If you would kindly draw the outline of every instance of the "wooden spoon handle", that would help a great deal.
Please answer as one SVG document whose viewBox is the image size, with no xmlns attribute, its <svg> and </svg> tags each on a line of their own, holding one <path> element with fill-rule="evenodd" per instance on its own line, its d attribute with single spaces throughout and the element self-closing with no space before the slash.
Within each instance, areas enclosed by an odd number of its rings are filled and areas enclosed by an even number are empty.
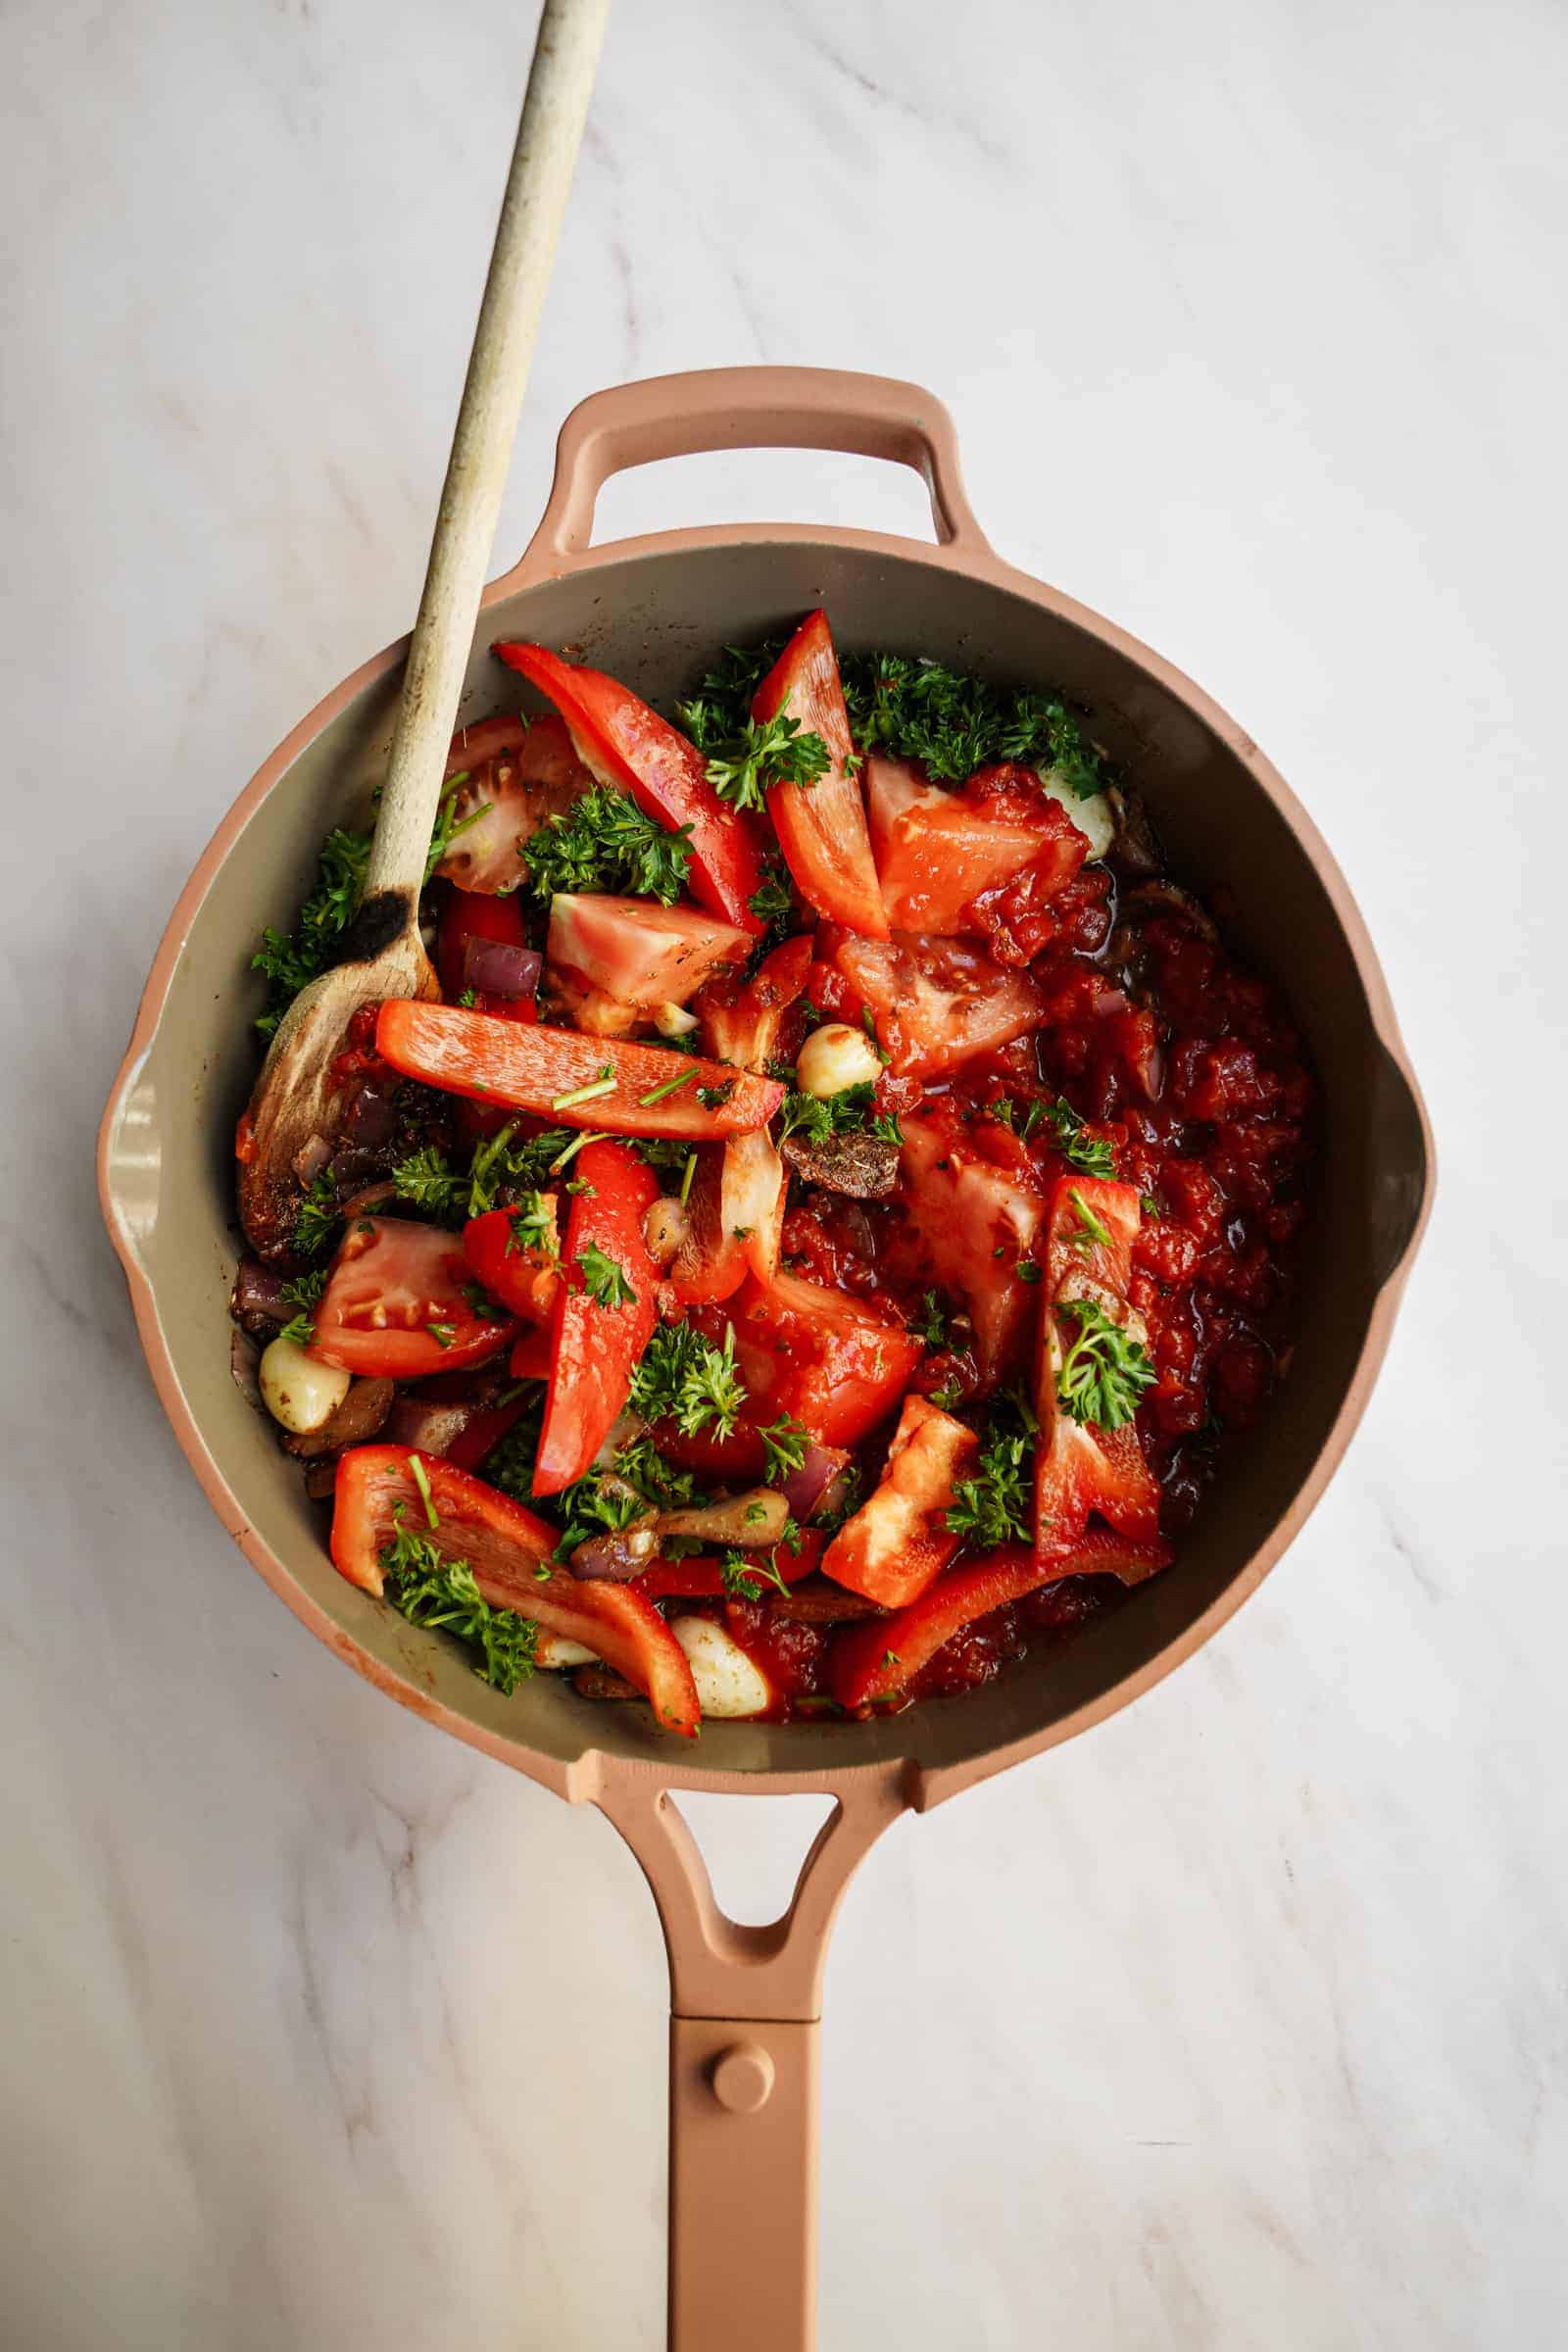
<svg viewBox="0 0 1568 2352">
<path fill-rule="evenodd" d="M 439 802 L 446 753 L 455 722 L 534 344 L 588 106 L 609 0 L 545 0 L 538 35 L 404 678 L 403 695 L 368 863 L 366 898 L 392 891 L 405 896 L 412 922 Z"/>
</svg>

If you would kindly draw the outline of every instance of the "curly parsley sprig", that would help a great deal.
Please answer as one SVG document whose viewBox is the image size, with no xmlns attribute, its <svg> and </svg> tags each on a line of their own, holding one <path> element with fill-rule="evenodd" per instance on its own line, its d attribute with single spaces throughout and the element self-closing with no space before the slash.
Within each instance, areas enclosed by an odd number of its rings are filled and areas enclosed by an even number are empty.
<svg viewBox="0 0 1568 2352">
<path fill-rule="evenodd" d="M 1156 1375 L 1145 1348 L 1095 1300 L 1084 1298 L 1059 1302 L 1057 1312 L 1078 1324 L 1077 1336 L 1065 1352 L 1057 1372 L 1056 1393 L 1063 1409 L 1075 1420 L 1113 1431 L 1132 1422 L 1144 1391 L 1152 1385 Z"/>
<path fill-rule="evenodd" d="M 628 793 L 597 784 L 580 795 L 567 810 L 552 815 L 520 845 L 533 895 L 545 903 L 558 893 L 592 892 L 654 898 L 668 906 L 681 896 L 692 858 L 690 825 L 667 831 L 640 808 Z"/>
<path fill-rule="evenodd" d="M 658 1325 L 632 1378 L 629 1400 L 633 1409 L 650 1420 L 670 1419 L 684 1435 L 694 1435 L 711 1423 L 720 1437 L 731 1435 L 747 1393 L 735 1365 L 732 1329 L 727 1329 L 722 1348 L 705 1338 L 687 1322 Z"/>
<path fill-rule="evenodd" d="M 480 1652 L 474 1671 L 506 1696 L 534 1672 L 539 1629 L 535 1621 L 508 1609 L 492 1607 L 480 1594 L 472 1568 L 463 1559 L 443 1553 L 434 1540 L 399 1527 L 393 1540 L 380 1549 L 387 1598 L 415 1625 L 444 1631 Z"/>
</svg>

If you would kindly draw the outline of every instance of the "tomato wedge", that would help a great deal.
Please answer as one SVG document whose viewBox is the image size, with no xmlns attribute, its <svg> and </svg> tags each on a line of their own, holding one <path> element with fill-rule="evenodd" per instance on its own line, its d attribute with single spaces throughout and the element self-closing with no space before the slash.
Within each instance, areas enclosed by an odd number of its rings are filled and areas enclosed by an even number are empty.
<svg viewBox="0 0 1568 2352">
<path fill-rule="evenodd" d="M 1056 1379 L 1075 1327 L 1059 1311 L 1072 1298 L 1090 1299 L 1119 1323 L 1142 1325 L 1127 1303 L 1133 1248 L 1141 1225 L 1141 1204 L 1135 1187 L 1071 1175 L 1058 1182 L 1052 1205 L 1036 1364 L 1035 1401 L 1039 1424 L 1036 1464 L 1036 1554 L 1046 1560 L 1078 1542 L 1091 1511 L 1101 1515 L 1125 1537 L 1142 1544 L 1158 1538 L 1159 1490 L 1132 1422 L 1113 1430 L 1075 1420 L 1059 1403 Z"/>
<path fill-rule="evenodd" d="M 528 876 L 521 845 L 553 815 L 563 815 L 595 779 L 575 755 L 565 725 L 556 716 L 530 721 L 519 713 L 480 721 L 454 734 L 446 765 L 448 780 L 461 775 L 452 810 L 458 828 L 436 872 L 472 895 L 511 893 Z"/>
<path fill-rule="evenodd" d="M 755 937 L 765 927 L 749 906 L 762 875 L 754 837 L 709 782 L 703 754 L 626 687 L 603 672 L 566 662 L 543 646 L 514 642 L 496 644 L 494 652 L 552 701 L 565 722 L 578 758 L 602 782 L 630 794 L 642 809 L 671 830 L 689 826 L 692 855 L 689 885 L 699 902 Z"/>
<path fill-rule="evenodd" d="M 1028 1546 L 1007 1546 L 964 1563 L 938 1578 L 915 1602 L 892 1614 L 855 1627 L 836 1638 L 827 1671 L 830 1690 L 843 1706 L 857 1712 L 902 1690 L 954 1636 L 974 1620 L 1050 1583 L 1074 1575 L 1114 1575 L 1125 1584 L 1135 1584 L 1170 1565 L 1172 1548 L 1158 1538 L 1135 1544 L 1102 1529 L 1083 1537 L 1072 1550 L 1043 1563 Z"/>
<path fill-rule="evenodd" d="M 660 1191 L 658 1177 L 641 1156 L 625 1145 L 594 1141 L 577 1153 L 574 1173 L 581 1187 L 571 1197 L 561 1282 L 552 1317 L 550 1384 L 531 1490 L 537 1497 L 557 1493 L 585 1474 L 626 1402 L 632 1373 L 643 1353 L 656 1321 L 659 1274 L 644 1246 L 643 1219 Z"/>
<path fill-rule="evenodd" d="M 1038 983 L 1026 973 L 1001 970 L 983 950 L 956 939 L 923 937 L 898 932 L 886 943 L 843 936 L 834 947 L 837 969 L 873 1012 L 880 1043 L 899 1075 L 933 1076 L 1024 1035 L 1040 1019 L 1047 1001 Z"/>
<path fill-rule="evenodd" d="M 990 1386 L 1024 1361 L 1038 1292 L 1028 1287 L 1035 1247 L 1045 1219 L 1045 1202 L 1025 1180 L 982 1156 L 974 1141 L 981 1130 L 953 1116 L 904 1114 L 902 1168 L 906 1217 L 921 1260 L 937 1283 L 961 1298 L 973 1324 L 976 1360 L 983 1384 Z"/>
<path fill-rule="evenodd" d="M 767 1455 L 759 1431 L 786 1415 L 802 1423 L 822 1446 L 853 1446 L 896 1408 L 924 1350 L 920 1340 L 857 1298 L 782 1271 L 765 1285 L 751 1276 L 732 1300 L 692 1309 L 689 1320 L 718 1346 L 732 1327 L 737 1367 L 749 1396 L 730 1439 L 716 1437 L 710 1428 L 687 1438 L 663 1423 L 659 1432 L 660 1446 L 682 1465 L 727 1479 L 755 1477 L 764 1468 Z"/>
<path fill-rule="evenodd" d="M 459 1238 L 443 1229 L 397 1217 L 356 1217 L 336 1253 L 323 1295 L 315 1311 L 316 1338 L 309 1352 L 357 1376 L 413 1379 L 463 1369 L 488 1360 L 505 1347 L 515 1329 L 514 1320 L 478 1314 L 470 1298 L 474 1278 Z"/>
<path fill-rule="evenodd" d="M 745 962 L 754 943 L 748 932 L 691 908 L 614 895 L 559 893 L 552 899 L 546 954 L 557 992 L 572 1004 L 577 1026 L 596 1035 L 621 1035 L 641 1025 L 662 1004 L 684 1005 L 716 968 Z"/>
<path fill-rule="evenodd" d="M 796 935 L 771 952 L 748 980 L 725 974 L 706 984 L 695 1004 L 710 1052 L 721 1060 L 760 1072 L 774 1053 L 784 1016 L 806 991 L 814 956 L 811 939 Z"/>
<path fill-rule="evenodd" d="M 1078 873 L 1090 843 L 1030 770 L 1006 763 L 977 772 L 956 792 L 928 783 L 909 762 L 874 754 L 867 760 L 866 789 L 870 829 L 888 920 L 903 931 L 941 935 L 997 931 L 1003 928 L 995 900 L 1026 880 L 1029 906 L 1045 905 Z M 1032 952 L 1038 952 L 1054 928 L 1048 916 L 1035 915 Z"/>
<path fill-rule="evenodd" d="M 648 1696 L 660 1723 L 690 1738 L 699 1729 L 700 1709 L 687 1659 L 657 1610 L 644 1595 L 609 1581 L 580 1581 L 551 1560 L 556 1532 L 514 1500 L 438 1456 L 419 1456 L 437 1525 L 430 1527 L 423 1494 L 412 1469 L 415 1454 L 406 1446 L 378 1445 L 350 1449 L 339 1460 L 330 1546 L 333 1563 L 348 1581 L 378 1597 L 385 1588 L 381 1552 L 401 1528 L 427 1537 L 443 1554 L 467 1562 L 486 1603 L 531 1618 L 553 1634 L 586 1646 Z"/>
<path fill-rule="evenodd" d="M 767 807 L 790 871 L 803 897 L 819 911 L 862 935 L 885 939 L 888 929 L 859 786 L 854 770 L 854 752 L 837 661 L 826 614 L 820 609 L 807 615 L 757 691 L 752 704 L 753 719 L 767 720 L 782 712 L 821 738 L 831 758 L 831 767 L 808 786 L 780 781 L 767 789 Z"/>
<path fill-rule="evenodd" d="M 463 1008 L 391 999 L 380 1007 L 376 1031 L 377 1051 L 400 1072 L 463 1097 L 528 1110 L 574 1127 L 624 1135 L 717 1137 L 764 1126 L 783 1102 L 783 1086 L 716 1063 L 640 1044 L 587 1037 L 553 1026 L 527 1026 Z M 705 1091 L 721 1099 L 705 1103 Z M 596 1092 L 607 1076 L 613 1084 Z M 586 1090 L 586 1101 L 569 1100 Z"/>
<path fill-rule="evenodd" d="M 485 1291 L 514 1314 L 533 1323 L 543 1322 L 553 1309 L 560 1281 L 559 1239 L 554 1221 L 560 1212 L 556 1194 L 543 1195 L 553 1213 L 551 1246 L 522 1245 L 514 1229 L 514 1211 L 501 1207 L 467 1221 L 463 1236 L 463 1250 L 475 1278 Z"/>
</svg>

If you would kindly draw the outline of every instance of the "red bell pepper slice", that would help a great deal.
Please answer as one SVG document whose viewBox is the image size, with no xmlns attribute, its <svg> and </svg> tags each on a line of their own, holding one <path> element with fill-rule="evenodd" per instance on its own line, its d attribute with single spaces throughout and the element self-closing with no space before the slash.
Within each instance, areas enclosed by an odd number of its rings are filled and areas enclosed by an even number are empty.
<svg viewBox="0 0 1568 2352">
<path fill-rule="evenodd" d="M 465 974 L 466 953 L 469 940 L 491 941 L 522 950 L 526 947 L 522 908 L 517 897 L 481 894 L 450 885 L 438 923 L 436 965 L 443 996 L 454 1004 L 468 987 Z M 502 1018 L 524 1022 L 537 1020 L 537 1004 L 533 997 L 508 997 L 478 991 L 476 998 L 477 1008 Z"/>
<path fill-rule="evenodd" d="M 707 1060 L 621 1040 L 593 1038 L 550 1025 L 526 1026 L 458 1007 L 392 999 L 380 1006 L 376 1031 L 377 1051 L 399 1072 L 463 1097 L 523 1109 L 573 1127 L 623 1135 L 719 1137 L 765 1126 L 783 1101 L 782 1085 Z"/>
<path fill-rule="evenodd" d="M 514 1380 L 532 1379 L 548 1380 L 553 1359 L 549 1324 L 526 1327 L 514 1343 L 508 1365 L 510 1375 Z"/>
<path fill-rule="evenodd" d="M 782 712 L 821 739 L 830 755 L 831 767 L 808 786 L 780 781 L 767 789 L 767 807 L 789 868 L 804 898 L 820 912 L 866 936 L 886 938 L 889 927 L 873 858 L 838 665 L 826 614 L 819 610 L 807 615 L 754 695 L 753 719 L 767 720 Z"/>
<path fill-rule="evenodd" d="M 316 1336 L 310 1353 L 361 1377 L 414 1379 L 462 1370 L 487 1361 L 505 1348 L 516 1327 L 514 1319 L 476 1312 L 470 1297 L 473 1276 L 457 1235 L 404 1218 L 370 1216 L 355 1218 L 333 1260 L 325 1291 L 314 1313 Z"/>
<path fill-rule="evenodd" d="M 554 1306 L 560 1280 L 559 1238 L 551 1250 L 519 1244 L 513 1228 L 513 1210 L 499 1208 L 467 1221 L 463 1236 L 463 1250 L 473 1273 L 488 1295 L 530 1323 L 544 1323 Z M 548 1193 L 542 1198 L 560 1212 L 556 1195 Z"/>
<path fill-rule="evenodd" d="M 1083 1536 L 1073 1549 L 1046 1563 L 1027 1546 L 1007 1546 L 961 1565 L 939 1577 L 915 1602 L 890 1615 L 855 1626 L 835 1637 L 828 1669 L 829 1689 L 840 1704 L 855 1712 L 902 1690 L 944 1645 L 972 1621 L 1050 1583 L 1068 1576 L 1109 1574 L 1133 1585 L 1170 1565 L 1171 1547 L 1158 1538 L 1136 1544 L 1104 1529 Z"/>
<path fill-rule="evenodd" d="M 381 1552 L 400 1530 L 427 1536 L 441 1552 L 468 1563 L 485 1602 L 529 1617 L 554 1634 L 588 1647 L 648 1696 L 660 1723 L 690 1738 L 699 1729 L 700 1711 L 687 1660 L 660 1614 L 643 1595 L 608 1581 L 581 1582 L 552 1560 L 556 1533 L 525 1507 L 439 1456 L 418 1456 L 437 1524 L 431 1528 L 423 1494 L 414 1475 L 412 1448 L 375 1444 L 347 1450 L 338 1461 L 330 1550 L 335 1566 L 348 1581 L 378 1597 L 385 1588 Z"/>
<path fill-rule="evenodd" d="M 705 1555 L 695 1555 L 679 1560 L 661 1560 L 631 1580 L 632 1589 L 650 1599 L 721 1597 L 729 1593 L 720 1560 Z M 820 1530 L 802 1530 L 800 1553 L 794 1554 L 781 1544 L 768 1552 L 752 1555 L 767 1573 L 747 1580 L 747 1596 L 765 1601 L 773 1583 L 773 1571 L 789 1586 L 800 1582 L 816 1568 L 825 1540 Z"/>
<path fill-rule="evenodd" d="M 1110 1430 L 1077 1421 L 1060 1406 L 1056 1382 L 1065 1347 L 1076 1335 L 1076 1328 L 1059 1310 L 1072 1298 L 1091 1298 L 1118 1321 L 1126 1319 L 1132 1253 L 1142 1220 L 1139 1195 L 1134 1187 L 1072 1175 L 1057 1183 L 1050 1218 L 1036 1364 L 1035 1402 L 1039 1423 L 1036 1463 L 1036 1550 L 1044 1560 L 1061 1552 L 1078 1541 L 1091 1512 L 1097 1512 L 1128 1539 L 1143 1543 L 1158 1537 L 1159 1490 L 1133 1424 Z"/>
<path fill-rule="evenodd" d="M 692 852 L 689 886 L 700 903 L 756 937 L 765 928 L 749 904 L 762 877 L 753 835 L 708 781 L 705 759 L 692 743 L 618 681 L 590 667 L 569 664 L 542 646 L 516 642 L 496 644 L 495 653 L 544 693 L 564 719 L 578 757 L 602 782 L 630 794 L 640 808 L 671 830 L 689 826 Z"/>
<path fill-rule="evenodd" d="M 528 1398 L 518 1396 L 508 1403 L 478 1411 L 445 1448 L 443 1458 L 455 1467 L 470 1472 L 477 1472 L 487 1457 L 526 1410 Z"/>
<path fill-rule="evenodd" d="M 979 1448 L 976 1434 L 921 1396 L 906 1396 L 880 1483 L 835 1537 L 823 1559 L 823 1572 L 842 1585 L 889 1608 L 900 1608 L 917 1599 L 958 1552 L 963 1539 L 948 1530 L 945 1516 Z"/>
<path fill-rule="evenodd" d="M 575 1172 L 581 1188 L 572 1194 L 561 1280 L 550 1328 L 552 1371 L 531 1490 L 537 1497 L 555 1494 L 585 1474 L 626 1402 L 632 1375 L 656 1324 L 659 1275 L 643 1241 L 643 1219 L 660 1191 L 658 1177 L 642 1157 L 625 1145 L 595 1141 L 576 1155 Z M 609 1304 L 586 1286 L 592 1269 L 606 1259 L 618 1274 L 616 1303 Z"/>
</svg>

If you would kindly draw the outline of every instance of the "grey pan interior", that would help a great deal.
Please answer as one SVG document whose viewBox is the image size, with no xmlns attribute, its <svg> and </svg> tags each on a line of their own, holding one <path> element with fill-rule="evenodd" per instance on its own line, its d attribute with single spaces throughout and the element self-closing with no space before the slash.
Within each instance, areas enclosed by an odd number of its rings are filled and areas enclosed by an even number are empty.
<svg viewBox="0 0 1568 2352">
<path fill-rule="evenodd" d="M 1006 679 L 1062 685 L 1150 802 L 1178 871 L 1203 893 L 1226 893 L 1233 943 L 1285 989 L 1323 1083 L 1325 1143 L 1298 1348 L 1287 1393 L 1207 1504 L 1175 1568 L 1070 1648 L 1032 1657 L 981 1693 L 867 1726 L 707 1727 L 697 1764 L 711 1771 L 816 1773 L 892 1756 L 912 1758 L 936 1794 L 945 1772 L 1044 1740 L 1125 1682 L 1149 1680 L 1217 1605 L 1257 1580 L 1308 1508 L 1347 1432 L 1347 1397 L 1423 1207 L 1427 1175 L 1420 1109 L 1379 1033 L 1348 915 L 1249 764 L 1249 748 L 1086 620 L 1016 588 L 960 574 L 921 555 L 793 539 L 769 542 L 754 531 L 744 542 L 628 552 L 491 604 L 469 667 L 465 720 L 515 706 L 518 681 L 488 655 L 497 636 L 525 636 L 576 653 L 667 706 L 719 643 L 775 631 L 820 602 L 844 647 L 896 646 Z M 229 1377 L 225 1303 L 238 1247 L 231 1203 L 231 1132 L 255 1072 L 249 1022 L 260 993 L 247 961 L 261 923 L 287 925 L 310 880 L 317 844 L 332 821 L 364 818 L 392 729 L 396 672 L 376 677 L 295 759 L 249 816 L 190 916 L 163 1016 L 109 1134 L 107 1162 L 122 1235 L 149 1276 L 176 1385 L 234 1501 L 232 1533 L 248 1526 L 278 1556 L 298 1590 L 389 1674 L 462 1717 L 491 1747 L 510 1741 L 563 1766 L 592 1747 L 674 1764 L 644 1708 L 593 1706 L 548 1676 L 502 1699 L 439 1638 L 416 1632 L 336 1577 L 323 1546 L 324 1520 Z"/>
</svg>

